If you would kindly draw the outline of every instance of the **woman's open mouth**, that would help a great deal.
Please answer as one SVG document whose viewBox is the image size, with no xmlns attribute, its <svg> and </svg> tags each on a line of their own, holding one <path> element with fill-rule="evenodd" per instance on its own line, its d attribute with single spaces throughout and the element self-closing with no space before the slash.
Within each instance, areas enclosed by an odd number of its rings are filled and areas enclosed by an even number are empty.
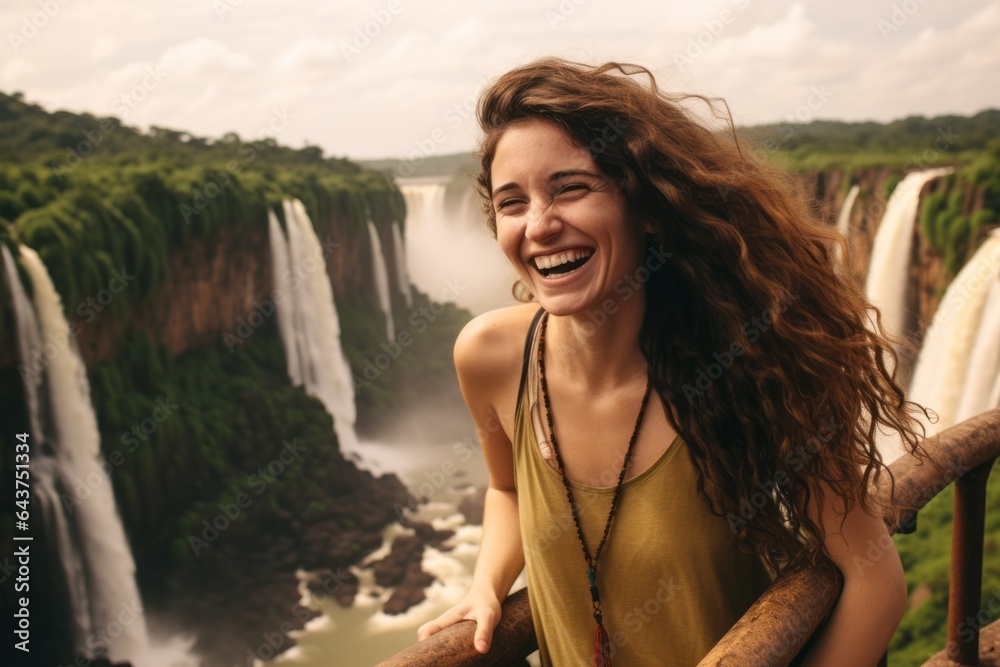
<svg viewBox="0 0 1000 667">
<path fill-rule="evenodd" d="M 593 249 L 575 249 L 544 256 L 535 257 L 533 262 L 537 270 L 545 277 L 560 275 L 574 271 L 585 264 L 593 254 Z"/>
</svg>

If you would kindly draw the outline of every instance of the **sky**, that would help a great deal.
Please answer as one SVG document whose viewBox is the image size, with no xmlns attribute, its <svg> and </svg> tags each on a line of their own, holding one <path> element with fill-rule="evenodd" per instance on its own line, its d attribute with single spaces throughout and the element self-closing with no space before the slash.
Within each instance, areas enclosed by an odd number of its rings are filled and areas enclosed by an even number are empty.
<svg viewBox="0 0 1000 667">
<path fill-rule="evenodd" d="M 650 67 L 663 89 L 724 97 L 738 125 L 823 119 L 887 121 L 911 115 L 968 114 L 1000 106 L 1000 3 L 983 0 L 857 0 L 790 2 L 771 0 L 659 0 L 559 0 L 488 2 L 481 0 L 359 0 L 350 2 L 297 0 L 4 0 L 1 6 L 0 89 L 46 107 L 117 117 L 128 125 L 168 127 L 214 138 L 233 130 L 246 140 L 270 136 L 289 146 L 320 145 L 326 154 L 359 159 L 440 155 L 473 149 L 478 136 L 474 115 L 477 94 L 493 78 L 536 57 L 554 55 L 589 64 L 618 59 Z"/>
</svg>

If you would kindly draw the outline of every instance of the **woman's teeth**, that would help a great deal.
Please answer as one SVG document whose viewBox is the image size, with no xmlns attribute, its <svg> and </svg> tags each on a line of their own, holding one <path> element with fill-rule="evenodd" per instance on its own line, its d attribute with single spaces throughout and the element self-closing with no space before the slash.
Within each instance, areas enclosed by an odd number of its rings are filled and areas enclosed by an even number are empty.
<svg viewBox="0 0 1000 667">
<path fill-rule="evenodd" d="M 571 250 L 546 256 L 539 256 L 533 259 L 537 268 L 543 276 L 566 273 L 575 269 L 583 265 L 592 255 L 594 251 L 588 250 Z"/>
</svg>

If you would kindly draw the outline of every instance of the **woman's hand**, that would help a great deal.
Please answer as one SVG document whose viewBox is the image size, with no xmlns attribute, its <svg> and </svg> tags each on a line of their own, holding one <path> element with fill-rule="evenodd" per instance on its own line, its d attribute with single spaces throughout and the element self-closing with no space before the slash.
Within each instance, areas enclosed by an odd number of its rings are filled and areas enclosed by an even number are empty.
<svg viewBox="0 0 1000 667">
<path fill-rule="evenodd" d="M 460 621 L 467 620 L 475 621 L 477 625 L 474 637 L 474 646 L 477 651 L 484 654 L 488 651 L 492 638 L 493 632 L 501 617 L 501 604 L 495 595 L 490 592 L 471 590 L 458 603 L 435 619 L 424 624 L 418 629 L 418 641 L 422 641 L 434 634 Z"/>
</svg>

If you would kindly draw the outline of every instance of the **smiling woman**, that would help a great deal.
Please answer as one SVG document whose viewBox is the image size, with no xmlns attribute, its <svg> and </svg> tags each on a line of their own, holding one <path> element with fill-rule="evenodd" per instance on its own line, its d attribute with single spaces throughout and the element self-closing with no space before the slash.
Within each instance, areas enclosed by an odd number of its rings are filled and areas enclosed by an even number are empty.
<svg viewBox="0 0 1000 667">
<path fill-rule="evenodd" d="M 548 312 L 556 316 L 583 310 L 611 296 L 615 281 L 638 266 L 643 243 L 640 227 L 632 218 L 623 195 L 612 181 L 601 173 L 588 149 L 577 145 L 553 122 L 536 118 L 523 121 L 510 128 L 498 142 L 493 167 L 493 181 L 504 184 L 494 188 L 492 199 L 496 212 L 497 238 L 503 251 L 530 291 L 540 299 L 544 296 Z"/>
<path fill-rule="evenodd" d="M 462 391 L 478 429 L 490 475 L 481 550 L 470 592 L 460 603 L 418 631 L 422 639 L 462 619 L 476 620 L 475 648 L 487 652 L 503 599 L 523 566 L 527 571 L 533 620 L 543 665 L 695 665 L 772 581 L 772 577 L 824 556 L 833 560 L 844 576 L 843 595 L 805 659 L 808 665 L 875 665 L 901 617 L 907 591 L 892 541 L 875 574 L 855 569 L 853 557 L 888 537 L 869 485 L 885 470 L 873 440 L 877 428 L 899 431 L 911 451 L 919 452 L 914 414 L 921 407 L 905 400 L 887 361 L 896 355 L 881 325 L 866 328 L 873 306 L 834 270 L 832 247 L 840 237 L 816 223 L 792 182 L 755 159 L 734 133 L 713 132 L 695 121 L 683 105 L 692 98 L 663 94 L 645 68 L 614 63 L 591 67 L 545 58 L 504 74 L 483 93 L 478 111 L 483 137 L 478 185 L 490 227 L 519 277 L 515 292 L 530 304 L 483 314 L 467 326 L 454 345 Z M 813 454 L 806 460 L 792 459 L 805 445 Z M 687 391 L 706 372 L 712 381 Z"/>
</svg>

